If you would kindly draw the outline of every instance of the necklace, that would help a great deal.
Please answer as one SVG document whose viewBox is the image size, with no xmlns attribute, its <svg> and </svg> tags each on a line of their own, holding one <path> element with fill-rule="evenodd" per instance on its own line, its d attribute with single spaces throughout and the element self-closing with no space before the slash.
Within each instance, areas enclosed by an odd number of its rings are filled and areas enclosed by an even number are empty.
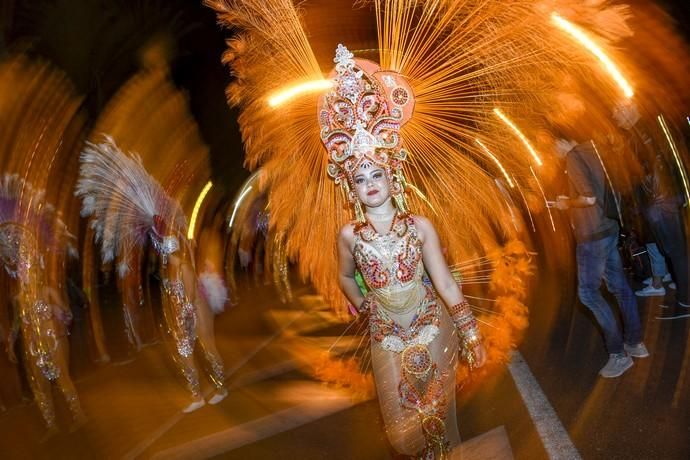
<svg viewBox="0 0 690 460">
<path fill-rule="evenodd" d="M 373 215 L 377 217 L 374 217 L 368 214 L 366 216 L 367 220 L 375 222 L 387 222 L 390 220 L 395 218 L 395 213 L 394 213 L 390 215 Z"/>
<path fill-rule="evenodd" d="M 387 221 L 392 218 L 394 218 L 397 212 L 394 208 L 389 208 L 381 210 L 377 210 L 378 212 L 371 209 L 367 209 L 366 213 L 365 213 L 368 220 L 373 221 L 381 222 L 382 221 Z"/>
<path fill-rule="evenodd" d="M 384 223 L 391 219 L 390 224 L 388 230 L 385 234 L 389 234 L 393 231 L 397 218 L 397 213 L 395 213 L 391 216 L 389 216 L 384 219 L 376 220 L 378 219 L 371 219 L 367 216 L 368 223 L 373 229 L 376 233 L 382 235 L 378 230 L 374 224 L 375 223 Z"/>
</svg>

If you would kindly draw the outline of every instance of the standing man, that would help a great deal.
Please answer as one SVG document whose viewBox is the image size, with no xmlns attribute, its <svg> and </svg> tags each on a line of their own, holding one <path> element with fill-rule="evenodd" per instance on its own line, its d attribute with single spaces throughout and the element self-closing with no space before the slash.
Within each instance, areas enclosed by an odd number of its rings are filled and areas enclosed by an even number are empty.
<svg viewBox="0 0 690 460">
<path fill-rule="evenodd" d="M 648 251 L 653 263 L 664 256 L 670 260 L 673 273 L 677 288 L 675 304 L 669 313 L 659 319 L 668 319 L 681 318 L 690 316 L 690 272 L 684 224 L 683 208 L 686 204 L 678 185 L 679 181 L 669 161 L 669 155 L 654 136 L 653 125 L 644 122 L 635 103 L 627 100 L 616 105 L 613 112 L 613 117 L 617 125 L 626 131 L 628 136 L 628 145 L 642 166 L 644 175 L 635 189 L 637 202 L 648 225 L 659 251 Z M 658 290 L 657 296 L 666 294 L 663 288 Z M 660 284 L 656 280 L 656 286 L 652 285 L 652 289 L 647 288 L 648 293 Z M 657 269 L 653 275 L 658 275 L 661 270 Z M 659 260 L 658 267 L 663 266 Z"/>
<path fill-rule="evenodd" d="M 556 143 L 556 150 L 559 157 L 566 160 L 570 196 L 559 196 L 556 205 L 558 209 L 569 210 L 571 223 L 576 241 L 576 254 L 578 278 L 578 295 L 582 303 L 591 310 L 603 331 L 609 360 L 599 373 L 603 378 L 614 378 L 620 376 L 633 365 L 632 357 L 643 358 L 650 355 L 642 341 L 642 332 L 635 297 L 625 277 L 621 258 L 617 247 L 619 226 L 616 220 L 607 216 L 605 211 L 606 179 L 604 171 L 591 142 L 580 144 L 565 136 L 558 136 Z M 616 297 L 623 319 L 623 333 L 621 333 L 612 309 L 600 292 L 601 280 L 605 280 L 608 290 Z"/>
</svg>

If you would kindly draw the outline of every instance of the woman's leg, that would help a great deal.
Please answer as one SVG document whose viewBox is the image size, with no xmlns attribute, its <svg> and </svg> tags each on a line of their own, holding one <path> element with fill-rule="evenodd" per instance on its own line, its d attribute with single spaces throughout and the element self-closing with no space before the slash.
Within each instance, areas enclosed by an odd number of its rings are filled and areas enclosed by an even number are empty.
<svg viewBox="0 0 690 460">
<path fill-rule="evenodd" d="M 426 443 L 421 427 L 417 412 L 402 406 L 399 391 L 401 377 L 400 354 L 384 350 L 377 341 L 371 341 L 372 366 L 380 407 L 386 433 L 390 443 L 398 453 L 411 456 L 415 455 L 425 447 Z"/>
<path fill-rule="evenodd" d="M 225 373 L 224 364 L 215 343 L 214 326 L 214 316 L 212 311 L 202 303 L 197 310 L 197 332 L 198 338 L 201 348 L 209 366 L 209 377 L 218 390 L 217 394 L 213 396 L 209 402 L 213 404 L 217 404 L 227 395 L 227 391 L 225 387 Z"/>
<path fill-rule="evenodd" d="M 27 350 L 24 355 L 24 359 L 27 378 L 35 400 L 38 406 L 47 428 L 51 433 L 57 431 L 57 425 L 52 395 L 52 390 L 50 382 L 45 377 L 35 361 L 34 358 Z"/>
<path fill-rule="evenodd" d="M 194 362 L 194 348 L 196 341 L 196 333 L 194 323 L 189 317 L 183 317 L 183 311 L 177 309 L 171 300 L 164 297 L 163 310 L 163 317 L 167 330 L 171 332 L 174 348 L 171 354 L 174 361 L 185 380 L 193 399 L 192 403 L 183 410 L 183 412 L 190 412 L 197 409 L 205 404 L 204 400 L 201 393 L 198 372 Z"/>
<path fill-rule="evenodd" d="M 440 306 L 440 330 L 432 342 L 427 346 L 433 367 L 425 377 L 420 379 L 402 369 L 402 354 L 384 350 L 379 343 L 372 340 L 372 365 L 385 428 L 390 442 L 395 450 L 404 455 L 419 455 L 429 448 L 438 454 L 441 449 L 452 449 L 460 443 L 455 410 L 455 371 L 457 356 L 457 337 L 451 320 L 444 308 Z M 436 413 L 422 414 L 409 401 L 414 398 L 415 392 L 429 403 L 435 403 Z M 409 324 L 408 318 L 399 317 L 398 324 Z M 424 426 L 432 429 L 426 432 Z M 404 378 L 405 383 L 400 385 Z"/>
<path fill-rule="evenodd" d="M 220 390 L 225 387 L 225 373 L 224 364 L 220 355 L 213 341 L 206 338 L 200 341 L 203 353 L 210 367 L 210 378 L 215 386 Z"/>
<path fill-rule="evenodd" d="M 55 364 L 60 373 L 56 381 L 57 385 L 64 397 L 70 410 L 74 423 L 75 427 L 81 425 L 86 421 L 86 417 L 81 407 L 77 392 L 69 374 L 68 362 L 66 358 L 67 354 L 61 342 L 59 340 L 57 349 L 54 355 Z"/>
</svg>

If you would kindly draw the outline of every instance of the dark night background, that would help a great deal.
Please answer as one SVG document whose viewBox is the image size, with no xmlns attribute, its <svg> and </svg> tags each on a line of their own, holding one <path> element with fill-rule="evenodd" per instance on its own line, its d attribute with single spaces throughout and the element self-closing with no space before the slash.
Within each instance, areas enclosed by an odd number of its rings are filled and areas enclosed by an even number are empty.
<svg viewBox="0 0 690 460">
<path fill-rule="evenodd" d="M 22 51 L 45 58 L 67 73 L 80 93 L 85 96 L 84 107 L 92 123 L 120 86 L 140 69 L 138 50 L 151 39 L 158 36 L 167 37 L 171 42 L 169 59 L 172 78 L 188 95 L 192 112 L 198 124 L 203 138 L 210 148 L 213 182 L 223 184 L 229 193 L 237 188 L 247 173 L 242 167 L 242 147 L 235 112 L 226 103 L 224 89 L 231 77 L 219 60 L 231 31 L 221 29 L 216 23 L 214 13 L 195 0 L 3 0 L 0 11 L 3 33 L 0 37 L 0 52 Z M 690 2 L 686 0 L 657 2 L 668 10 L 683 34 L 690 40 Z"/>
</svg>

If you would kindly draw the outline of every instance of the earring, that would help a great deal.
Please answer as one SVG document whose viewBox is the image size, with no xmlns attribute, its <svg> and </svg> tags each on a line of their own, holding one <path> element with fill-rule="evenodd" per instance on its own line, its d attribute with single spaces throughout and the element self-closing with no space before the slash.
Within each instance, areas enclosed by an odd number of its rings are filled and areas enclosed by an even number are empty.
<svg viewBox="0 0 690 460">
<path fill-rule="evenodd" d="M 355 213 L 355 217 L 358 223 L 362 224 L 366 223 L 366 219 L 363 211 L 361 203 L 359 199 L 355 199 L 354 204 Z"/>
<path fill-rule="evenodd" d="M 403 172 L 400 168 L 397 168 L 394 174 L 394 179 L 399 190 L 399 192 L 392 195 L 395 204 L 398 210 L 402 214 L 409 214 L 409 209 L 407 205 L 405 195 L 405 191 L 407 184 Z"/>
<path fill-rule="evenodd" d="M 353 204 L 355 212 L 355 218 L 358 223 L 362 224 L 366 223 L 366 219 L 362 207 L 361 203 L 356 195 L 352 191 L 349 186 L 349 182 L 345 179 L 341 181 L 341 190 L 344 196 L 349 202 Z"/>
<path fill-rule="evenodd" d="M 393 199 L 396 206 L 398 210 L 401 214 L 407 214 L 410 212 L 409 211 L 404 194 L 404 192 L 401 192 L 398 194 L 393 195 Z"/>
</svg>

